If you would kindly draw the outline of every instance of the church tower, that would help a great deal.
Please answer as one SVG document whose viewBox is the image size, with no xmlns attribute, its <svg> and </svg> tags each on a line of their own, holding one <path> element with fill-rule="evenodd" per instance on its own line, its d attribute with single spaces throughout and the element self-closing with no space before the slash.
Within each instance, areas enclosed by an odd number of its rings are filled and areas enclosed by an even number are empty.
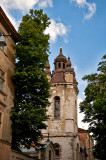
<svg viewBox="0 0 106 160">
<path fill-rule="evenodd" d="M 51 84 L 50 93 L 51 91 L 51 98 L 49 99 L 51 104 L 47 109 L 48 109 L 47 114 L 50 115 L 50 119 L 46 122 L 47 126 L 48 126 L 46 130 L 43 131 L 44 139 L 45 140 L 46 140 L 48 136 L 49 140 L 53 142 L 55 149 L 55 160 L 78 160 L 79 158 L 79 139 L 78 135 L 77 116 L 77 97 L 78 91 L 77 84 L 78 84 L 75 77 L 75 73 L 73 68 L 71 66 L 71 62 L 69 57 L 68 59 L 63 55 L 62 51 L 62 48 L 60 48 L 60 52 L 58 56 L 55 58 L 54 63 L 54 68 L 55 68 L 52 74 L 51 75 L 49 61 L 47 62 L 45 71 L 49 80 Z"/>
</svg>

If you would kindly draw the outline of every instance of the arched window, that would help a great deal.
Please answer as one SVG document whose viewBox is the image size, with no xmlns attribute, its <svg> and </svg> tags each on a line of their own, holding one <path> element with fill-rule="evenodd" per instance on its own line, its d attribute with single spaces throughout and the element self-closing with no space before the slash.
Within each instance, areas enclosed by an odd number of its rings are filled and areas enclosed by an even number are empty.
<svg viewBox="0 0 106 160">
<path fill-rule="evenodd" d="M 61 68 L 61 63 L 59 63 L 58 66 L 58 68 Z"/>
<path fill-rule="evenodd" d="M 54 118 L 56 119 L 60 119 L 60 97 L 56 96 L 54 99 Z"/>
<path fill-rule="evenodd" d="M 65 63 L 63 63 L 63 69 L 65 69 Z"/>
<path fill-rule="evenodd" d="M 56 143 L 57 144 L 54 144 L 55 153 L 55 157 L 60 157 L 60 145 Z"/>
</svg>

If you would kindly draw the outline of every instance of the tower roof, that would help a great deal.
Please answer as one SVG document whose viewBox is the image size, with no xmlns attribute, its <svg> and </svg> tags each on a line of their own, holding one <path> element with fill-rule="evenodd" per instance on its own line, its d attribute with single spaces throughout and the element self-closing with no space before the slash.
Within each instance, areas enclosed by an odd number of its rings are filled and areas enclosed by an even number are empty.
<svg viewBox="0 0 106 160">
<path fill-rule="evenodd" d="M 46 63 L 46 64 L 45 68 L 48 69 L 50 69 L 49 59 Z"/>
<path fill-rule="evenodd" d="M 53 74 L 53 76 L 51 80 L 51 83 L 62 83 L 66 82 L 65 79 L 64 74 L 61 70 L 61 72 L 57 72 Z"/>
<path fill-rule="evenodd" d="M 67 67 L 71 67 L 71 64 L 72 66 L 69 56 L 67 62 Z"/>
<path fill-rule="evenodd" d="M 46 63 L 45 68 L 45 73 L 47 74 L 51 74 L 50 69 L 49 59 Z"/>
<path fill-rule="evenodd" d="M 67 82 L 65 80 L 64 73 L 66 68 L 67 58 L 63 55 L 62 51 L 62 47 L 60 47 L 60 52 L 58 56 L 56 57 L 54 61 L 55 69 L 52 75 L 51 83 L 62 83 Z"/>
<path fill-rule="evenodd" d="M 67 62 L 67 58 L 63 55 L 62 51 L 62 47 L 60 47 L 60 51 L 59 55 L 55 58 L 54 63 L 55 64 L 57 62 Z"/>
</svg>

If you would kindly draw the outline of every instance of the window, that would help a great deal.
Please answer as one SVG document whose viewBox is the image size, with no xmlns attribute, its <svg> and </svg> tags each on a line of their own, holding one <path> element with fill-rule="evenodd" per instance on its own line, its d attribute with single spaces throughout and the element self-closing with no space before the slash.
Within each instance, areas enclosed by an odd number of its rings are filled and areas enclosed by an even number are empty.
<svg viewBox="0 0 106 160">
<path fill-rule="evenodd" d="M 49 150 L 49 160 L 51 160 L 51 150 Z"/>
<path fill-rule="evenodd" d="M 60 119 L 60 97 L 56 96 L 54 99 L 54 118 L 56 119 Z"/>
<path fill-rule="evenodd" d="M 63 69 L 65 69 L 65 63 L 63 63 Z"/>
<path fill-rule="evenodd" d="M 0 90 L 4 91 L 3 90 L 4 78 L 4 73 L 0 68 Z"/>
<path fill-rule="evenodd" d="M 60 64 L 59 62 L 58 67 L 61 68 L 61 63 Z"/>
<path fill-rule="evenodd" d="M 6 46 L 6 41 L 5 37 L 1 31 L 0 34 L 0 47 L 3 52 L 4 52 L 4 46 Z"/>
<path fill-rule="evenodd" d="M 0 46 L 1 49 L 4 53 L 4 46 Z"/>
<path fill-rule="evenodd" d="M 55 157 L 60 157 L 60 145 L 58 144 L 54 144 L 55 153 Z"/>
</svg>

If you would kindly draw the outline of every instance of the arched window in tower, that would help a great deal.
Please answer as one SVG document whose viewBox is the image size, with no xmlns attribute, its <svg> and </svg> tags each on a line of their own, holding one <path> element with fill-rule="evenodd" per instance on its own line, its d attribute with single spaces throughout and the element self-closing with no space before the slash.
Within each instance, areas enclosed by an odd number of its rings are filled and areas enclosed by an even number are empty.
<svg viewBox="0 0 106 160">
<path fill-rule="evenodd" d="M 60 145 L 56 143 L 54 145 L 55 153 L 55 157 L 60 157 Z"/>
<path fill-rule="evenodd" d="M 65 69 L 65 63 L 63 63 L 63 69 Z"/>
<path fill-rule="evenodd" d="M 60 119 L 60 97 L 58 96 L 57 95 L 54 99 L 54 118 L 56 119 Z"/>
<path fill-rule="evenodd" d="M 61 68 L 61 63 L 59 61 L 58 68 Z"/>
</svg>

